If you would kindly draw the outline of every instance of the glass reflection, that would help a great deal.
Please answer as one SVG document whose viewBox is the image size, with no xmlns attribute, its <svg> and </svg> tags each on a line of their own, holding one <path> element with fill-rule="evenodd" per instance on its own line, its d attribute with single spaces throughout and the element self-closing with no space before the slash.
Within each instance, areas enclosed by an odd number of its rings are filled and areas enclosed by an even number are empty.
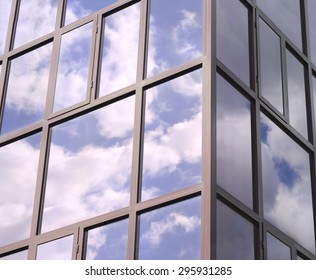
<svg viewBox="0 0 316 280">
<path fill-rule="evenodd" d="M 127 247 L 128 225 L 128 220 L 124 220 L 116 222 L 103 226 L 88 231 L 86 255 L 86 260 L 122 260 L 126 259 L 127 255 Z"/>
<path fill-rule="evenodd" d="M 62 35 L 61 47 L 60 52 L 55 93 L 54 106 L 54 112 L 80 102 L 86 100 L 88 81 L 90 54 L 91 42 L 93 23 L 91 22 Z"/>
<path fill-rule="evenodd" d="M 250 102 L 244 97 L 231 85 L 221 76 L 217 74 L 217 113 L 216 122 L 217 134 L 216 138 L 217 164 L 217 184 L 226 190 L 251 208 L 253 207 L 252 196 L 252 157 L 251 153 L 252 149 L 251 134 Z"/>
<path fill-rule="evenodd" d="M 10 12 L 11 10 L 12 0 L 6 0 L 0 2 L 0 57 L 4 52 L 5 44 L 6 40 L 7 30 L 9 22 Z"/>
<path fill-rule="evenodd" d="M 316 121 L 315 116 L 316 118 L 316 78 L 314 75 L 312 79 L 313 91 L 313 98 L 314 114 L 314 118 Z"/>
<path fill-rule="evenodd" d="M 267 233 L 267 259 L 270 260 L 290 260 L 291 258 L 291 252 L 290 247 L 289 247 L 282 242 L 271 234 L 269 233 Z"/>
<path fill-rule="evenodd" d="M 260 37 L 260 62 L 261 70 L 260 68 L 261 80 L 261 92 L 262 96 L 266 98 L 282 115 L 283 113 L 283 97 L 282 82 L 281 57 L 280 38 L 264 21 L 260 19 L 259 23 Z"/>
<path fill-rule="evenodd" d="M 300 0 L 277 0 L 279 1 L 271 0 L 257 0 L 257 3 L 260 9 L 262 9 L 265 14 L 273 21 L 298 48 L 302 49 L 301 19 L 300 4 Z"/>
<path fill-rule="evenodd" d="M 145 118 L 144 149 L 144 153 L 142 179 L 142 198 L 143 200 L 172 192 L 184 187 L 199 183 L 201 179 L 201 114 L 202 72 L 198 70 L 150 89 L 146 91 L 145 96 L 146 101 Z"/>
<path fill-rule="evenodd" d="M 0 199 L 0 229 L 1 235 L 0 242 L 0 246 L 6 245 L 29 237 L 30 231 L 34 197 L 36 185 L 37 170 L 39 157 L 40 139 L 41 135 L 38 134 L 33 135 L 0 148 L 0 176 L 1 180 Z"/>
<path fill-rule="evenodd" d="M 117 1 L 118 0 L 88 0 L 90 1 L 84 0 L 67 0 L 66 3 L 66 8 L 65 25 L 66 25 L 95 12 Z"/>
<path fill-rule="evenodd" d="M 23 250 L 25 251 L 22 251 L 15 253 L 2 257 L 0 257 L 0 260 L 27 260 L 28 255 L 28 251 L 27 250 Z"/>
<path fill-rule="evenodd" d="M 71 260 L 72 258 L 73 236 L 71 235 L 66 237 L 65 237 L 39 245 L 37 248 L 37 255 L 36 259 L 39 260 Z"/>
<path fill-rule="evenodd" d="M 54 127 L 52 129 L 45 198 L 43 214 L 42 232 L 54 229 L 79 221 L 99 215 L 127 206 L 129 202 L 132 147 L 133 136 L 134 97 L 129 97 L 93 112 L 79 117 Z"/>
<path fill-rule="evenodd" d="M 58 0 L 21 0 L 19 7 L 18 20 L 16 29 L 14 47 L 16 48 L 22 45 L 30 42 L 50 32 L 54 31 L 57 11 Z"/>
<path fill-rule="evenodd" d="M 291 125 L 306 138 L 308 138 L 307 125 L 307 117 L 306 106 L 305 91 L 304 72 L 304 68 L 302 64 L 288 51 L 286 52 L 287 72 L 288 89 L 289 109 L 289 120 Z"/>
<path fill-rule="evenodd" d="M 7 88 L 1 135 L 26 126 L 43 119 L 46 98 L 52 51 L 52 44 L 48 44 L 26 54 L 14 59 L 10 63 L 10 71 Z"/>
<path fill-rule="evenodd" d="M 218 0 L 216 3 L 216 27 L 217 57 L 236 75 L 246 84 L 249 85 L 250 81 L 249 72 L 249 45 L 248 10 L 240 1 L 222 0 Z"/>
<path fill-rule="evenodd" d="M 216 249 L 216 259 L 221 260 L 249 260 L 254 259 L 254 225 L 245 219 L 227 206 L 223 203 L 217 200 L 217 208 Z"/>
<path fill-rule="evenodd" d="M 316 27 L 315 29 L 316 23 L 316 18 L 314 15 L 314 14 L 316 10 L 316 1 L 314 0 L 307 0 L 309 27 L 309 34 L 311 53 L 311 59 L 315 66 L 316 64 Z"/>
<path fill-rule="evenodd" d="M 198 57 L 202 54 L 202 49 L 203 1 L 199 0 L 192 1 L 190 0 L 152 0 L 150 8 L 150 22 L 149 39 L 147 63 L 147 76 L 151 76 L 178 65 Z"/>
<path fill-rule="evenodd" d="M 134 5 L 105 18 L 103 23 L 104 31 L 102 58 L 99 91 L 99 96 L 103 96 L 117 90 L 130 85 L 136 82 L 136 75 L 138 51 L 139 26 L 140 16 L 140 3 Z"/>
<path fill-rule="evenodd" d="M 151 211 L 140 216 L 140 226 L 139 249 L 138 255 L 139 259 L 157 260 L 162 259 L 192 259 L 200 259 L 200 226 L 201 222 L 200 211 L 200 197 L 191 199 L 168 206 Z"/>
<path fill-rule="evenodd" d="M 310 169 L 309 154 L 304 150 L 263 114 L 261 116 L 261 141 L 263 189 L 264 214 L 265 218 L 296 241 L 312 252 L 315 253 L 314 229 L 312 199 Z"/>
</svg>

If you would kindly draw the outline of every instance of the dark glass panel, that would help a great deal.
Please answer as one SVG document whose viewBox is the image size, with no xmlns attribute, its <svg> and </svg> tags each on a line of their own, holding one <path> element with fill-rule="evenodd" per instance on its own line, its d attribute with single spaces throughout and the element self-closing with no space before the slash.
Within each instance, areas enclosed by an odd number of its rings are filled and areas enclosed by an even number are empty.
<svg viewBox="0 0 316 280">
<path fill-rule="evenodd" d="M 261 116 L 261 130 L 265 135 L 261 140 L 262 165 L 264 214 L 265 218 L 281 230 L 306 248 L 315 254 L 314 228 L 310 168 L 310 163 L 309 154 L 304 150 L 263 114 Z"/>
<path fill-rule="evenodd" d="M 282 242 L 271 234 L 269 233 L 267 233 L 267 259 L 272 260 L 290 260 L 291 258 L 291 252 L 290 247 L 289 247 Z"/>
<path fill-rule="evenodd" d="M 139 259 L 147 259 L 156 260 L 163 259 L 167 260 L 174 259 L 186 259 L 190 260 L 195 259 L 200 259 L 200 227 L 201 221 L 200 198 L 198 197 L 157 209 L 147 213 L 140 215 L 139 257 Z"/>
<path fill-rule="evenodd" d="M 249 66 L 249 35 L 248 10 L 240 1 L 222 0 L 218 0 L 216 3 L 216 27 L 217 57 L 236 75 L 246 84 L 249 85 L 250 81 Z"/>
<path fill-rule="evenodd" d="M 216 259 L 221 260 L 249 260 L 254 259 L 254 225 L 245 219 L 227 206 L 223 203 L 217 200 L 217 217 L 216 240 Z"/>
<path fill-rule="evenodd" d="M 216 136 L 217 178 L 217 184 L 226 190 L 251 208 L 253 207 L 252 192 L 252 164 L 251 121 L 250 102 L 222 77 L 217 74 L 217 111 L 216 125 L 217 131 Z"/>
</svg>

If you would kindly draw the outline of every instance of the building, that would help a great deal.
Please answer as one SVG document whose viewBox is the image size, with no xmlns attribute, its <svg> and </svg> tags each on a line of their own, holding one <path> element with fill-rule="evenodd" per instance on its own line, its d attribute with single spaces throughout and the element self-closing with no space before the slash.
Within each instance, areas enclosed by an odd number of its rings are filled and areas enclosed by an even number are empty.
<svg viewBox="0 0 316 280">
<path fill-rule="evenodd" d="M 91 0 L 5 0 L 0 3 L 0 94 L 1 98 L 0 173 L 0 259 L 315 259 L 316 130 L 316 18 L 311 16 L 316 9 L 316 2 L 311 0 Z"/>
</svg>

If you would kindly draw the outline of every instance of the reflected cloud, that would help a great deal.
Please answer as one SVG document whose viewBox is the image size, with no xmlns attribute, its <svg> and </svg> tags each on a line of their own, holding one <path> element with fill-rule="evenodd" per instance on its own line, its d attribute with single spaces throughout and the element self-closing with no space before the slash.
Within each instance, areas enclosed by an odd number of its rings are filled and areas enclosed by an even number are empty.
<svg viewBox="0 0 316 280">
<path fill-rule="evenodd" d="M 0 56 L 3 54 L 6 40 L 7 31 L 9 20 L 12 2 L 13 1 L 7 0 L 9 1 L 1 1 L 0 4 Z"/>
</svg>

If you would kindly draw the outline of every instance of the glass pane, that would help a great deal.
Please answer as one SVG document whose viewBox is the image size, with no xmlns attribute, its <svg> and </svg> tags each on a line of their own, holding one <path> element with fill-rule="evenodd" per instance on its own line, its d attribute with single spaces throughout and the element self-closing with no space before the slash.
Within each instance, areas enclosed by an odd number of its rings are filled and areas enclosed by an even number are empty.
<svg viewBox="0 0 316 280">
<path fill-rule="evenodd" d="M 231 209 L 221 202 L 217 200 L 217 210 L 216 253 L 216 259 L 221 260 L 249 260 L 254 259 L 254 225 L 248 221 Z"/>
<path fill-rule="evenodd" d="M 311 184 L 309 154 L 304 150 L 265 116 L 261 114 L 261 147 L 262 159 L 264 214 L 265 218 L 306 248 L 315 253 L 314 229 Z"/>
<path fill-rule="evenodd" d="M 62 35 L 61 47 L 60 52 L 55 93 L 54 108 L 54 112 L 80 102 L 86 100 L 88 81 L 91 42 L 93 23 L 91 22 L 67 33 Z"/>
<path fill-rule="evenodd" d="M 302 64 L 288 51 L 286 52 L 287 64 L 287 73 L 288 87 L 289 109 L 289 116 L 290 124 L 300 133 L 306 138 L 308 138 L 307 125 L 307 117 L 306 106 L 305 91 L 304 72 L 304 68 Z"/>
<path fill-rule="evenodd" d="M 102 60 L 100 77 L 99 96 L 103 96 L 117 90 L 130 85 L 136 82 L 138 47 L 140 13 L 140 4 L 137 4 L 116 13 L 104 19 L 104 36 L 103 43 Z"/>
<path fill-rule="evenodd" d="M 217 150 L 217 184 L 229 192 L 244 203 L 251 208 L 253 207 L 252 192 L 252 162 L 251 121 L 250 102 L 238 92 L 238 91 L 219 75 L 217 75 L 217 117 L 216 121 L 217 133 L 216 152 Z"/>
<path fill-rule="evenodd" d="M 95 12 L 117 1 L 118 0 L 101 0 L 103 1 L 97 0 L 67 0 L 66 3 L 66 10 L 65 25 L 66 25 Z"/>
<path fill-rule="evenodd" d="M 217 57 L 236 75 L 246 84 L 249 85 L 250 81 L 249 72 L 249 55 L 248 14 L 248 10 L 240 1 L 222 0 L 218 0 L 216 3 L 216 29 L 217 40 L 216 38 L 217 46 Z"/>
<path fill-rule="evenodd" d="M 193 1 L 189 0 L 152 0 L 150 10 L 150 21 L 149 40 L 147 64 L 147 76 L 151 76 L 178 65 L 198 57 L 202 54 L 202 44 L 203 8 L 203 0 L 197 0 Z"/>
<path fill-rule="evenodd" d="M 316 27 L 315 29 L 316 23 L 316 19 L 315 15 L 316 7 L 316 1 L 314 0 L 307 0 L 308 10 L 309 29 L 310 43 L 311 53 L 311 57 L 312 61 L 316 66 Z"/>
<path fill-rule="evenodd" d="M 282 242 L 271 234 L 269 233 L 267 233 L 267 259 L 272 260 L 290 260 L 291 258 L 291 252 L 290 247 L 289 247 Z"/>
<path fill-rule="evenodd" d="M 62 238 L 46 243 L 42 244 L 37 247 L 37 255 L 36 259 L 39 260 L 72 260 L 73 235 Z"/>
<path fill-rule="evenodd" d="M 264 12 L 285 34 L 298 48 L 302 49 L 302 40 L 301 27 L 300 4 L 300 0 L 277 0 L 279 1 L 271 0 L 257 0 L 258 5 Z"/>
<path fill-rule="evenodd" d="M 316 121 L 316 78 L 314 75 L 312 79 L 313 93 L 313 97 L 314 113 L 314 121 Z"/>
<path fill-rule="evenodd" d="M 127 247 L 128 225 L 128 220 L 124 220 L 117 222 L 100 227 L 88 231 L 86 258 L 88 260 L 122 260 L 126 259 L 127 255 Z"/>
<path fill-rule="evenodd" d="M 36 134 L 2 147 L 0 147 L 0 176 L 1 180 L 0 199 L 0 229 L 1 235 L 0 242 L 0 246 L 24 239 L 29 237 L 30 233 L 31 222 L 36 184 L 37 172 L 39 156 L 40 142 L 41 134 Z"/>
<path fill-rule="evenodd" d="M 259 23 L 260 37 L 260 62 L 261 70 L 260 68 L 261 80 L 261 92 L 262 96 L 268 100 L 282 115 L 283 113 L 283 95 L 282 82 L 281 57 L 280 38 L 264 21 L 260 19 Z"/>
<path fill-rule="evenodd" d="M 198 70 L 150 89 L 146 91 L 145 96 L 146 101 L 145 118 L 144 152 L 142 184 L 142 198 L 143 200 L 159 196 L 201 182 L 201 124 L 202 118 L 201 105 L 202 83 L 202 72 Z"/>
<path fill-rule="evenodd" d="M 56 18 L 58 0 L 21 0 L 16 30 L 14 47 L 16 48 L 22 45 L 30 42 L 44 35 L 54 31 Z"/>
<path fill-rule="evenodd" d="M 150 259 L 154 260 L 165 259 L 191 259 L 200 259 L 200 227 L 201 221 L 200 198 L 198 197 L 182 202 L 181 202 L 145 213 L 140 216 L 140 226 L 139 249 L 139 259 Z"/>
<path fill-rule="evenodd" d="M 0 257 L 0 260 L 27 260 L 28 252 L 29 251 L 25 250 L 23 251 L 22 251 L 8 255 L 4 257 Z"/>
<path fill-rule="evenodd" d="M 6 96 L 4 114 L 1 132 L 3 134 L 19 129 L 42 119 L 44 114 L 49 75 L 52 51 L 52 43 L 44 46 L 19 57 L 12 60 L 11 64 Z"/>
<path fill-rule="evenodd" d="M 6 41 L 7 31 L 9 20 L 12 2 L 12 0 L 2 0 L 0 3 L 0 56 L 4 53 L 5 43 Z"/>
<path fill-rule="evenodd" d="M 52 128 L 52 132 L 44 208 L 42 231 L 47 231 L 128 206 L 129 202 L 132 151 L 134 106 L 134 97 L 130 97 L 88 114 L 69 121 Z"/>
</svg>

